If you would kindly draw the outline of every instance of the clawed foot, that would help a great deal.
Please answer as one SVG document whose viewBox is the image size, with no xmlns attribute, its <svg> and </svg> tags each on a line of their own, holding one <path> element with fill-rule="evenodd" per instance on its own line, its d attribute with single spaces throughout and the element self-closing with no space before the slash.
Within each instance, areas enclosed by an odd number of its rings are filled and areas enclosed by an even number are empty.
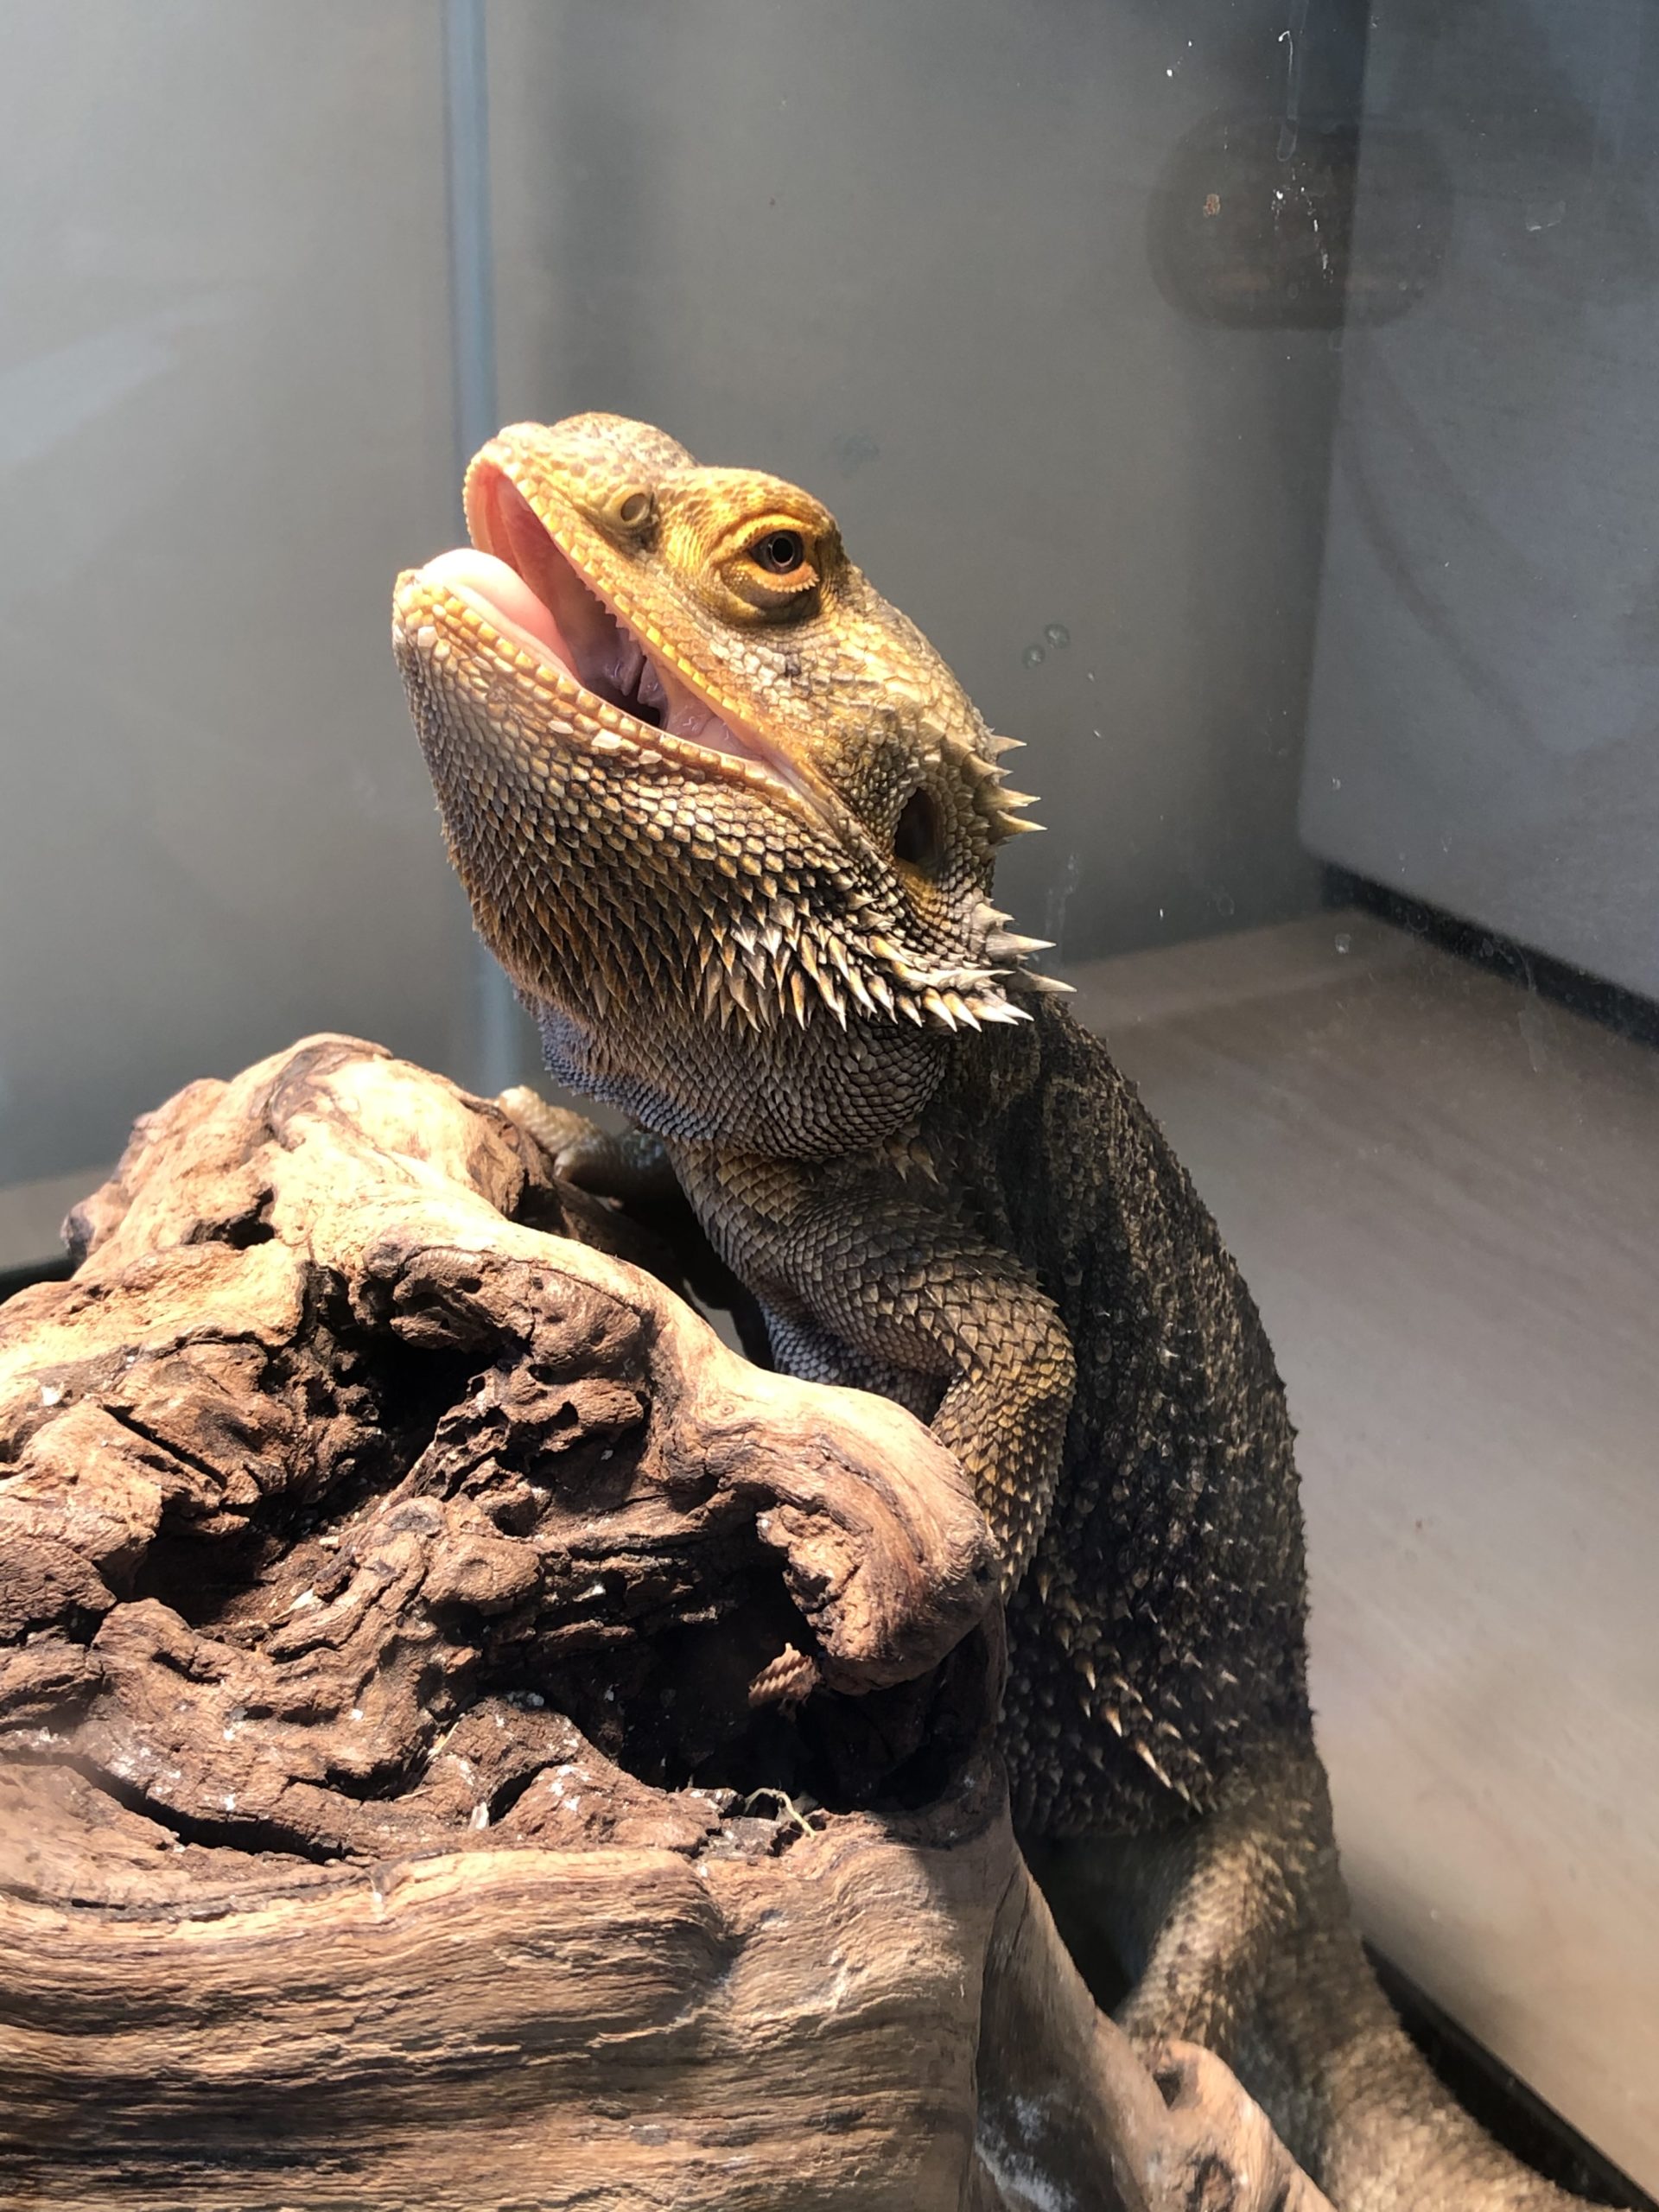
<svg viewBox="0 0 1659 2212">
<path fill-rule="evenodd" d="M 556 1176 L 595 1195 L 620 1199 L 662 1198 L 672 1195 L 677 1187 L 671 1166 L 658 1139 L 640 1128 L 613 1134 L 576 1111 L 555 1106 L 528 1086 L 516 1086 L 499 1094 L 495 1103 L 549 1155 Z"/>
</svg>

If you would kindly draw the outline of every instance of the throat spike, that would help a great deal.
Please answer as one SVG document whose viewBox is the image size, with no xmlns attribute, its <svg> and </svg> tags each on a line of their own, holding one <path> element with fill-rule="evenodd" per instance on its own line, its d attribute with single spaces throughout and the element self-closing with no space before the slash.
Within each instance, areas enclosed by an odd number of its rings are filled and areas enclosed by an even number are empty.
<svg viewBox="0 0 1659 2212">
<path fill-rule="evenodd" d="M 986 950 L 994 958 L 1020 960 L 1033 953 L 1054 949 L 1054 942 L 1008 931 L 998 930 L 987 938 Z"/>
</svg>

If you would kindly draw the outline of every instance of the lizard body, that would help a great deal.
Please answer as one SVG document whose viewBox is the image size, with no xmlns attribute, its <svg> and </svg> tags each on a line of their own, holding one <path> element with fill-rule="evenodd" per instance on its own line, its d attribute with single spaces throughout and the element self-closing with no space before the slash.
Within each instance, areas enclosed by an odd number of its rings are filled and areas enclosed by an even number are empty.
<svg viewBox="0 0 1659 2212">
<path fill-rule="evenodd" d="M 659 430 L 595 415 L 504 431 L 474 461 L 467 486 L 473 545 L 398 580 L 393 638 L 454 859 L 481 931 L 538 1020 L 553 1074 L 630 1115 L 629 1174 L 658 1146 L 716 1249 L 762 1305 L 774 1361 L 793 1373 L 885 1390 L 926 1419 L 962 1459 L 1002 1549 L 1010 1648 L 1003 1739 L 1021 1833 L 1069 1850 L 1133 1980 L 1122 2015 L 1137 2034 L 1204 2041 L 1230 2061 L 1343 2212 L 1542 2212 L 1573 2202 L 1502 2154 L 1438 2086 L 1400 2031 L 1364 1961 L 1341 1885 L 1306 1694 L 1301 1510 L 1283 1392 L 1254 1305 L 1182 1168 L 1103 1045 L 1067 1016 L 988 895 L 996 848 L 1027 825 L 994 737 L 933 650 L 847 560 L 832 517 L 804 492 L 750 471 L 702 468 Z"/>
</svg>

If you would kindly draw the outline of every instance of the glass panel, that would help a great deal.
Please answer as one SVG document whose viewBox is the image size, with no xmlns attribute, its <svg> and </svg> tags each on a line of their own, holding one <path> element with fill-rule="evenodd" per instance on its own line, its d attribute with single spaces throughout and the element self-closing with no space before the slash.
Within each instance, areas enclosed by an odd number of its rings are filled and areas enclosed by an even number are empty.
<svg viewBox="0 0 1659 2212">
<path fill-rule="evenodd" d="M 767 467 L 829 501 L 854 557 L 943 650 L 994 727 L 1018 736 L 1050 831 L 1006 853 L 998 887 L 1163 1122 L 1244 1267 L 1290 1388 L 1310 1530 L 1313 1688 L 1350 1879 L 1367 1930 L 1418 1985 L 1647 2187 L 1659 2189 L 1659 1868 L 1656 1288 L 1659 1287 L 1659 575 L 1654 551 L 1659 14 L 1635 0 L 244 0 L 0 1 L 0 180 L 22 219 L 0 232 L 0 1274 L 47 1254 L 55 1218 L 116 1154 L 136 1113 L 323 1027 L 364 1033 L 481 1089 L 530 1071 L 537 1041 L 474 943 L 387 646 L 391 578 L 456 538 L 460 459 L 493 423 L 601 409 L 660 423 L 703 459 Z"/>
<path fill-rule="evenodd" d="M 41 1224 L 120 1148 L 132 1117 L 198 1074 L 229 1073 L 311 1029 L 343 1027 L 466 1072 L 477 1024 L 474 957 L 387 645 L 389 581 L 401 565 L 454 533 L 457 486 L 448 331 L 439 12 L 377 0 L 343 11 L 311 0 L 245 8 L 95 0 L 76 9 L 7 7 L 0 162 L 7 206 L 30 210 L 0 235 L 0 558 L 6 802 L 0 812 L 0 1186 L 53 1179 L 37 1204 L 12 1190 L 8 1265 L 40 1256 Z"/>
<path fill-rule="evenodd" d="M 942 647 L 995 727 L 1030 741 L 1018 773 L 1051 828 L 1001 862 L 998 888 L 1022 927 L 1057 939 L 1080 1001 L 1163 1120 L 1245 1267 L 1291 1388 L 1310 1529 L 1314 1688 L 1348 1866 L 1366 1924 L 1418 1982 L 1638 2176 L 1659 2182 L 1659 2135 L 1629 2086 L 1655 2075 L 1656 1653 L 1646 1590 L 1659 1541 L 1651 1314 L 1659 1236 L 1659 1078 L 1651 1015 L 1609 989 L 1659 979 L 1651 623 L 1654 16 L 1643 4 L 1184 4 L 637 5 L 621 12 L 496 0 L 490 15 L 501 412 L 543 420 L 594 406 L 659 422 L 702 458 L 769 467 L 827 499 L 855 557 Z"/>
</svg>

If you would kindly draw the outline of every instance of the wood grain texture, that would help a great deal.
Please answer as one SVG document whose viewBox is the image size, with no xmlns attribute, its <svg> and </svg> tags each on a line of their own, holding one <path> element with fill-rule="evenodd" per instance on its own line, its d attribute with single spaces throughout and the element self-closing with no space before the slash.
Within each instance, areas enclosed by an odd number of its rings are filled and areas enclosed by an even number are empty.
<svg viewBox="0 0 1659 2212">
<path fill-rule="evenodd" d="M 537 1144 L 495 1108 L 352 1039 L 321 1038 L 224 1083 L 198 1083 L 141 1124 L 115 1178 L 78 1211 L 76 1277 L 20 1295 L 0 1313 L 0 2180 L 12 2202 L 185 2212 L 504 2212 L 510 2207 L 892 2212 L 1328 2212 L 1224 2066 L 1184 2047 L 1141 2053 L 1095 2011 L 1018 1857 L 992 1735 L 1002 1657 L 992 1551 L 958 1467 L 921 1426 L 887 1401 L 764 1373 L 727 1349 L 668 1286 L 678 1262 L 635 1224 L 554 1181 Z"/>
<path fill-rule="evenodd" d="M 1649 2188 L 1659 2185 L 1659 1056 L 1370 918 L 1347 912 L 1071 970 L 1082 1012 L 1139 1085 L 1213 1209 L 1260 1304 L 1290 1390 L 1310 1534 L 1313 1684 L 1345 1863 L 1363 1922 L 1382 1949 L 1575 2125 Z"/>
</svg>

